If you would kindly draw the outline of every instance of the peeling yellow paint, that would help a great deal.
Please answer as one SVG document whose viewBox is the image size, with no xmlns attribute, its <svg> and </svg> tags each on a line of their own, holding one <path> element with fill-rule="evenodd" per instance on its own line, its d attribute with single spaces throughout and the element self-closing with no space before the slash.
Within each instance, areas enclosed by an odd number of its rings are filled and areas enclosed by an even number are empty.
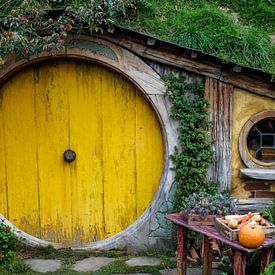
<svg viewBox="0 0 275 275">
<path fill-rule="evenodd" d="M 107 238 L 125 229 L 137 219 L 149 205 L 153 198 L 160 182 L 163 166 L 164 148 L 160 125 L 154 110 L 137 88 L 119 74 L 98 65 L 75 61 L 59 60 L 31 67 L 15 76 L 1 88 L 0 129 L 0 213 L 7 214 L 9 219 L 18 227 L 28 233 L 46 240 L 60 243 L 64 246 L 77 245 Z M 70 164 L 63 161 L 63 152 L 70 148 L 76 152 L 76 160 Z"/>
<path fill-rule="evenodd" d="M 244 180 L 241 179 L 240 172 L 240 168 L 246 168 L 240 156 L 238 144 L 239 140 L 239 136 L 244 125 L 252 116 L 261 111 L 268 110 L 275 110 L 275 100 L 273 99 L 258 95 L 252 93 L 244 90 L 238 89 L 234 89 L 233 115 L 233 125 L 232 148 L 232 196 L 239 198 L 247 198 L 250 196 L 250 192 L 246 191 L 244 188 Z"/>
</svg>

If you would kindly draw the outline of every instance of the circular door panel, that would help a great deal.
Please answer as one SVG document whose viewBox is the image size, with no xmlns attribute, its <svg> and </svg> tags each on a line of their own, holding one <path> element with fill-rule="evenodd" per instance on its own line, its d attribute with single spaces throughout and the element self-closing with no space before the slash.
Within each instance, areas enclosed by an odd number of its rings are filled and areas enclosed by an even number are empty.
<svg viewBox="0 0 275 275">
<path fill-rule="evenodd" d="M 107 238 L 125 229 L 137 219 L 150 204 L 158 187 L 162 175 L 164 148 L 160 126 L 156 115 L 152 107 L 138 89 L 119 74 L 98 65 L 70 60 L 58 60 L 34 66 L 18 74 L 1 88 L 0 129 L 0 212 L 21 229 L 39 238 L 67 246 L 83 244 Z"/>
</svg>

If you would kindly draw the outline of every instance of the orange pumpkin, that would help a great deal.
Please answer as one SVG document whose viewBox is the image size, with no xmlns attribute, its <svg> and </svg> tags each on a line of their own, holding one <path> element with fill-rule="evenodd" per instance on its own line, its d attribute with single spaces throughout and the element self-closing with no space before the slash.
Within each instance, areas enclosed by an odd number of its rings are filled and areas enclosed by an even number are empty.
<svg viewBox="0 0 275 275">
<path fill-rule="evenodd" d="M 242 227 L 241 228 L 239 232 L 239 241 L 244 247 L 251 248 L 255 248 L 259 246 L 263 243 L 265 238 L 265 234 L 261 226 L 256 224 L 247 224 Z"/>
</svg>

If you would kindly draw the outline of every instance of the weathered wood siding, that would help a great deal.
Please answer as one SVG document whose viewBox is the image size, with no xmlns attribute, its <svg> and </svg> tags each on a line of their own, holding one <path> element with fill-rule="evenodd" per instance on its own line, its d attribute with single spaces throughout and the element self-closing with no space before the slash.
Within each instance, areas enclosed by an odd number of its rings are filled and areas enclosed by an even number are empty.
<svg viewBox="0 0 275 275">
<path fill-rule="evenodd" d="M 94 64 L 78 61 L 58 60 L 31 67 L 19 73 L 0 88 L 1 97 L 0 114 L 0 212 L 19 228 L 36 237 L 70 246 L 104 239 L 114 235 L 128 227 L 141 215 L 151 202 L 159 185 L 163 169 L 164 155 L 164 144 L 158 119 L 152 107 L 138 89 L 119 74 Z M 63 152 L 70 147 L 77 155 L 76 160 L 70 164 L 63 161 Z"/>
<path fill-rule="evenodd" d="M 208 176 L 210 180 L 214 181 L 219 182 L 221 190 L 230 189 L 231 185 L 232 156 L 232 130 L 233 86 L 211 78 L 207 77 L 205 83 L 205 97 L 209 100 L 210 106 L 210 119 L 213 123 L 212 130 L 212 137 L 214 140 L 213 149 L 214 147 L 215 162 L 209 166 L 209 171 Z"/>
</svg>

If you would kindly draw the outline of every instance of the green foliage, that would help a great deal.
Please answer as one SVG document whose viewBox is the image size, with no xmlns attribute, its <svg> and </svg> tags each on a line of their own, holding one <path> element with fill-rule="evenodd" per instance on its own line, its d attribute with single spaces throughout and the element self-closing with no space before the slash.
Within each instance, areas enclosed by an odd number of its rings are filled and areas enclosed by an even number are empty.
<svg viewBox="0 0 275 275">
<path fill-rule="evenodd" d="M 56 16 L 50 9 L 55 7 L 52 3 L 62 2 L 58 1 L 51 1 L 41 2 L 33 0 L 26 0 L 17 6 L 7 15 L 0 18 L 0 65 L 4 64 L 4 60 L 8 54 L 12 53 L 21 58 L 27 58 L 32 55 L 36 55 L 43 51 L 47 51 L 53 53 L 64 49 L 65 40 L 68 34 L 73 33 L 85 33 L 102 32 L 113 25 L 115 17 L 122 16 L 125 14 L 127 8 L 131 6 L 130 1 L 117 0 L 101 1 L 103 0 L 86 1 L 85 6 L 78 6 L 79 1 L 74 1 L 75 5 L 67 6 L 65 10 L 61 11 Z"/>
<path fill-rule="evenodd" d="M 13 260 L 7 264 L 0 265 L 0 274 L 3 275 L 20 274 L 30 274 L 30 267 L 26 264 L 20 261 L 14 260 Z"/>
<path fill-rule="evenodd" d="M 9 22 L 2 29 L 2 44 L 0 39 L 0 57 L 6 55 L 9 48 L 20 57 L 39 53 L 42 49 L 54 52 L 62 48 L 64 39 L 68 33 L 75 31 L 93 32 L 98 31 L 102 32 L 107 27 L 115 23 L 124 25 L 181 45 L 206 52 L 222 58 L 275 73 L 275 46 L 270 44 L 269 35 L 275 34 L 275 4 L 273 0 L 159 0 L 52 0 L 0 0 L 0 15 L 9 18 Z M 18 26 L 18 19 L 9 17 L 19 10 L 23 11 L 23 17 L 27 17 L 22 7 L 31 7 L 32 12 L 38 12 L 34 22 L 26 22 Z M 66 10 L 60 18 L 52 18 L 55 22 L 47 21 L 51 17 L 44 10 L 61 9 Z M 9 31 L 11 23 L 13 27 L 11 31 L 17 34 L 8 38 L 3 36 L 3 31 Z M 45 34 L 44 29 L 53 31 L 52 33 L 46 32 L 44 39 L 40 37 L 41 31 Z M 1 21 L 0 23 L 0 38 L 1 32 Z M 36 19 L 41 19 L 39 24 Z"/>
<path fill-rule="evenodd" d="M 275 199 L 274 199 L 272 204 L 262 212 L 263 217 L 265 217 L 270 223 L 275 224 Z"/>
<path fill-rule="evenodd" d="M 11 228 L 3 224 L 1 220 L 0 221 L 0 265 L 7 264 L 13 260 L 15 255 L 15 250 L 18 248 L 19 242 L 17 238 L 14 233 L 9 229 Z"/>
<path fill-rule="evenodd" d="M 274 275 L 275 273 L 275 262 L 274 260 L 271 264 L 266 267 L 263 273 L 260 274 L 262 275 Z"/>
<path fill-rule="evenodd" d="M 209 131 L 210 123 L 208 119 L 208 102 L 204 97 L 204 89 L 202 81 L 197 81 L 194 83 L 189 83 L 184 79 L 171 76 L 166 78 L 167 94 L 172 104 L 171 111 L 171 116 L 179 122 L 178 130 L 179 138 L 179 147 L 175 148 L 175 152 L 171 157 L 174 164 L 175 176 L 175 182 L 177 185 L 177 189 L 175 201 L 175 210 L 177 211 L 182 209 L 183 205 L 182 197 L 186 197 L 195 192 L 207 192 L 211 194 L 215 193 L 217 190 L 217 184 L 208 181 L 206 177 L 208 169 L 209 163 L 213 162 L 212 142 Z"/>
<path fill-rule="evenodd" d="M 197 214 L 203 217 L 210 215 L 214 215 L 225 216 L 225 215 L 237 213 L 237 208 L 236 201 L 232 198 L 231 198 L 229 193 L 225 194 L 222 193 L 210 194 L 203 192 L 195 193 L 191 194 L 187 197 L 182 197 L 182 204 L 186 212 L 192 214 Z"/>
<path fill-rule="evenodd" d="M 197 49 L 222 58 L 226 60 L 230 60 L 250 66 L 260 68 L 266 71 L 275 72 L 275 46 L 270 44 L 269 35 L 275 33 L 275 6 L 270 4 L 267 0 L 253 0 L 249 1 L 245 0 L 240 1 L 236 0 L 218 1 L 220 0 L 187 0 L 183 1 L 179 0 L 150 0 L 145 3 L 142 1 L 138 1 L 136 13 L 133 17 L 126 19 L 120 20 L 120 23 L 137 30 L 145 32 L 165 40 L 171 41 L 184 46 Z"/>
</svg>

